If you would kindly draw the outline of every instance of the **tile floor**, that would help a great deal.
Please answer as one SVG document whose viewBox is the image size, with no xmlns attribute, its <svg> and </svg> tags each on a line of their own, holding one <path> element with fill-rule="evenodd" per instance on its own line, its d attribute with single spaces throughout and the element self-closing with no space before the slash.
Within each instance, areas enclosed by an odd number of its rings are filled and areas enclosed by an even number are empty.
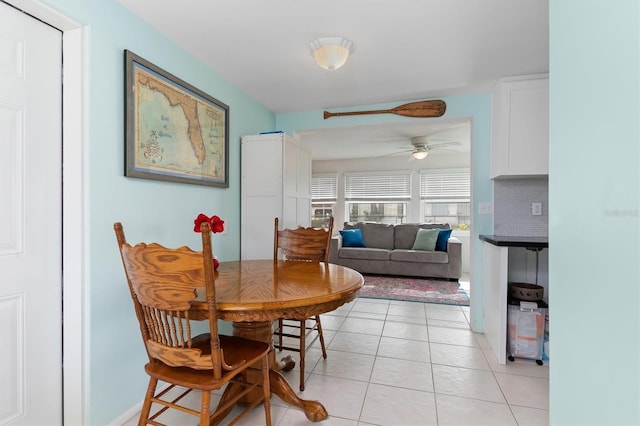
<svg viewBox="0 0 640 426">
<path fill-rule="evenodd" d="M 464 307 L 360 298 L 322 317 L 329 359 L 323 360 L 317 343 L 307 353 L 306 390 L 298 393 L 302 398 L 321 401 L 329 413 L 329 418 L 320 424 L 326 426 L 411 425 L 521 425 L 548 425 L 548 367 L 522 360 L 498 366 L 483 334 L 474 334 L 469 328 L 469 307 Z M 302 412 L 274 396 L 272 403 L 272 423 L 279 426 L 310 424 Z M 238 425 L 264 425 L 264 412 L 261 407 L 242 419 Z M 179 414 L 165 420 L 170 424 L 197 424 L 191 416 Z M 298 376 L 297 368 L 284 374 L 297 391 Z M 137 418 L 126 422 L 127 426 L 136 424 Z M 198 407 L 197 397 L 192 403 Z"/>
</svg>

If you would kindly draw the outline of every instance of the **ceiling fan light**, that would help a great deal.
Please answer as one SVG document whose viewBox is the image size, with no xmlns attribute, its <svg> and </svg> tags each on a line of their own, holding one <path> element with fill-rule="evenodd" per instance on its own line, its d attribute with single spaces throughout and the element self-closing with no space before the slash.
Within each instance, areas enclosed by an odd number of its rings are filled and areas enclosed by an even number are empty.
<svg viewBox="0 0 640 426">
<path fill-rule="evenodd" d="M 317 64 L 321 67 L 330 71 L 336 70 L 345 64 L 352 50 L 352 42 L 346 38 L 339 36 L 341 37 L 328 37 L 320 38 L 311 43 L 310 46 L 311 53 Z"/>
<path fill-rule="evenodd" d="M 415 159 L 420 160 L 425 159 L 428 155 L 428 151 L 426 150 L 418 149 L 412 153 L 412 155 Z"/>
</svg>

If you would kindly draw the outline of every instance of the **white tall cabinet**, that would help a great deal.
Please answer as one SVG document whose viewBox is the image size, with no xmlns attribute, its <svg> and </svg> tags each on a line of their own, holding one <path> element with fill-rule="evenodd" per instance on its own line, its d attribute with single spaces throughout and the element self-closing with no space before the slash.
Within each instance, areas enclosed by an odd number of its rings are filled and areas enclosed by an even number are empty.
<svg viewBox="0 0 640 426">
<path fill-rule="evenodd" d="M 280 227 L 293 228 L 300 226 L 310 227 L 311 207 L 311 152 L 300 145 L 292 138 L 284 133 L 271 133 L 267 134 L 243 136 L 241 140 L 241 259 L 270 259 L 273 255 L 274 218 L 279 217 Z"/>
</svg>

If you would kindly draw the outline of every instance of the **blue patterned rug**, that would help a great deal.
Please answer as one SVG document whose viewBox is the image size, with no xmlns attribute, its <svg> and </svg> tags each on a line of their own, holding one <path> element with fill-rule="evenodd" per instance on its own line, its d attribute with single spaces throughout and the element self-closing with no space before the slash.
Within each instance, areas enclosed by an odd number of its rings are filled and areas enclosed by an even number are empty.
<svg viewBox="0 0 640 426">
<path fill-rule="evenodd" d="M 359 297 L 408 301 L 464 306 L 469 306 L 470 299 L 465 290 L 460 287 L 459 283 L 446 280 L 426 279 L 422 279 L 410 277 L 406 277 L 371 275 L 364 275 L 365 281 L 363 288 L 359 291 Z"/>
</svg>

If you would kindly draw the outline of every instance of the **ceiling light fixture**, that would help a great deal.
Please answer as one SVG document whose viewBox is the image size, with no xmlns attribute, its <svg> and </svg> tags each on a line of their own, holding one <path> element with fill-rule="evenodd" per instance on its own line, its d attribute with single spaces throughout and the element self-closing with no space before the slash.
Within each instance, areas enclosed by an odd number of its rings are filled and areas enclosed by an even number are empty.
<svg viewBox="0 0 640 426">
<path fill-rule="evenodd" d="M 340 36 L 335 37 L 328 37 L 320 38 L 311 43 L 310 44 L 311 53 L 318 65 L 330 71 L 334 71 L 344 65 L 352 51 L 352 41 Z"/>
<path fill-rule="evenodd" d="M 422 147 L 418 146 L 417 146 L 415 150 L 413 151 L 412 155 L 415 159 L 420 160 L 425 159 L 428 155 L 428 151 L 423 145 Z"/>
</svg>

